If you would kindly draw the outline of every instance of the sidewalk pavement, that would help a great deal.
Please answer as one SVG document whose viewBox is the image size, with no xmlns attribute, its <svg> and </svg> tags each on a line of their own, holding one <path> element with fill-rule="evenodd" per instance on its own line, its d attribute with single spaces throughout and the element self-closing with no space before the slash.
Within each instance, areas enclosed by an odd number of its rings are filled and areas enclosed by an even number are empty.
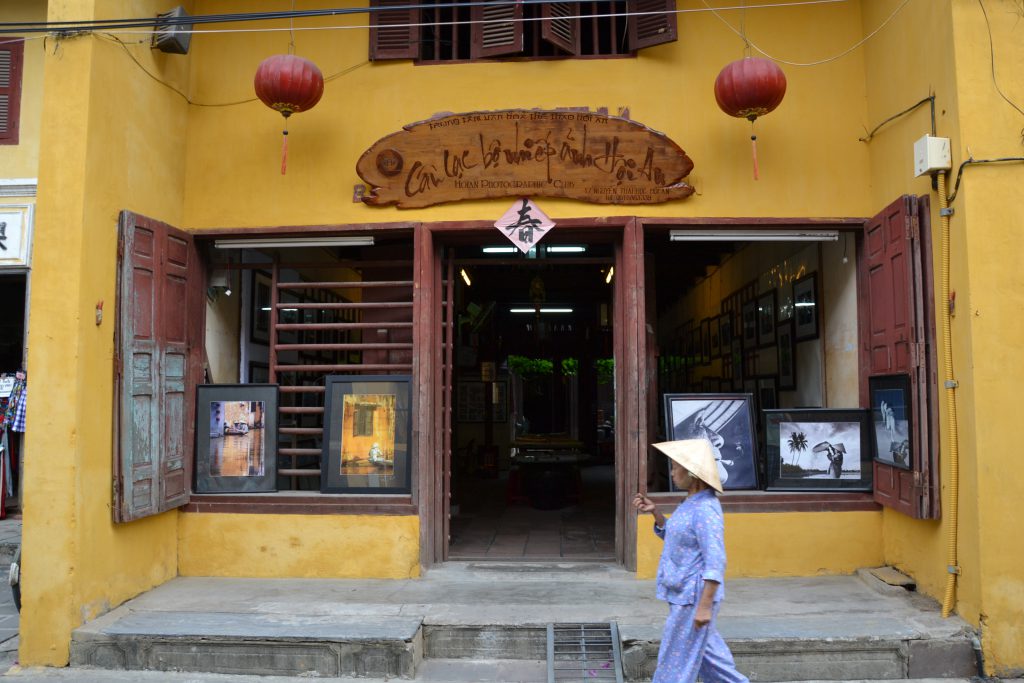
<svg viewBox="0 0 1024 683">
<path fill-rule="evenodd" d="M 5 671 L 17 661 L 19 617 L 7 579 L 9 566 L 17 549 L 20 545 L 22 524 L 20 516 L 13 518 L 9 517 L 0 521 L 0 671 Z"/>
</svg>

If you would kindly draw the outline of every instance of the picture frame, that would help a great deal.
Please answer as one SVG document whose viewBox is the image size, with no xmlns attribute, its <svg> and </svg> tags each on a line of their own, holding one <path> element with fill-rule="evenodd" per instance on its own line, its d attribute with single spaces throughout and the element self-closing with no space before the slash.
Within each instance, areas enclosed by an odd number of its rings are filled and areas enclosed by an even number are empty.
<svg viewBox="0 0 1024 683">
<path fill-rule="evenodd" d="M 794 318 L 794 338 L 797 342 L 819 338 L 819 314 L 816 272 L 795 281 L 793 285 Z"/>
<path fill-rule="evenodd" d="M 775 316 L 776 294 L 774 289 L 760 295 L 757 299 L 757 345 L 760 347 L 769 347 L 775 344 L 776 321 Z"/>
<path fill-rule="evenodd" d="M 757 443 L 753 410 L 753 397 L 749 394 L 733 393 L 664 394 L 664 415 L 668 439 L 675 440 L 698 438 L 707 438 L 712 444 L 723 486 L 727 490 L 749 490 L 758 488 L 757 459 Z"/>
<path fill-rule="evenodd" d="M 264 362 L 250 361 L 248 365 L 248 383 L 253 384 L 268 384 L 270 375 L 269 370 L 269 364 Z"/>
<path fill-rule="evenodd" d="M 839 409 L 791 409 L 765 410 L 766 489 L 774 491 L 871 491 L 873 482 L 873 449 L 870 433 L 870 411 L 861 408 Z"/>
<path fill-rule="evenodd" d="M 720 358 L 722 349 L 720 335 L 720 327 L 721 315 L 710 319 L 709 327 L 710 329 L 710 358 L 715 359 Z"/>
<path fill-rule="evenodd" d="M 498 423 L 508 422 L 508 393 L 507 382 L 503 381 L 488 382 L 463 380 L 458 382 L 456 390 L 456 421 L 461 422 L 485 422 L 485 391 L 489 386 L 492 390 L 492 409 L 491 422 Z"/>
<path fill-rule="evenodd" d="M 700 332 L 701 346 L 701 364 L 706 365 L 710 364 L 711 358 L 711 345 L 710 322 L 710 318 L 704 318 L 701 322 Z"/>
<path fill-rule="evenodd" d="M 272 297 L 271 290 L 273 282 L 270 273 L 254 269 L 252 276 L 250 326 L 250 342 L 266 345 L 270 342 L 270 328 Z"/>
<path fill-rule="evenodd" d="M 270 492 L 276 491 L 279 387 L 271 384 L 202 384 L 197 386 L 196 400 L 195 489 L 195 493 L 247 493 Z"/>
<path fill-rule="evenodd" d="M 886 465 L 908 470 L 912 469 L 913 451 L 912 399 L 910 377 L 905 374 L 873 376 L 868 378 L 871 413 L 872 432 L 875 460 Z"/>
<path fill-rule="evenodd" d="M 791 318 L 778 324 L 777 333 L 777 347 L 778 389 L 784 391 L 788 391 L 797 389 L 796 364 L 796 348 L 793 329 L 795 324 Z"/>
<path fill-rule="evenodd" d="M 762 376 L 757 379 L 757 385 L 758 399 L 757 404 L 760 410 L 769 410 L 778 408 L 778 390 L 776 376 Z"/>
<path fill-rule="evenodd" d="M 325 379 L 324 429 L 321 462 L 321 493 L 346 493 L 411 494 L 412 449 L 411 430 L 412 399 L 411 394 L 411 375 L 328 375 Z"/>
<path fill-rule="evenodd" d="M 744 357 L 742 341 L 737 335 L 732 340 L 731 350 L 732 380 L 731 387 L 732 391 L 737 392 L 741 391 L 743 387 L 744 371 Z"/>
<path fill-rule="evenodd" d="M 731 312 L 727 312 L 719 317 L 719 329 L 720 343 L 723 356 L 728 354 L 731 350 L 733 336 L 732 331 L 732 316 Z"/>
<path fill-rule="evenodd" d="M 758 339 L 757 332 L 758 328 L 757 303 L 755 300 L 749 300 L 741 307 L 742 333 L 742 341 L 745 348 L 750 349 L 756 348 Z"/>
</svg>

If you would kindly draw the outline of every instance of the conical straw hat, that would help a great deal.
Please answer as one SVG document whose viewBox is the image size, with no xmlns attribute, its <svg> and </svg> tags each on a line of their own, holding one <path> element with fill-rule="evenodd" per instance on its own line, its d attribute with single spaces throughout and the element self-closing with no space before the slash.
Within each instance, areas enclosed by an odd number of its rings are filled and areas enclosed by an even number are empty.
<svg viewBox="0 0 1024 683">
<path fill-rule="evenodd" d="M 685 468 L 695 477 L 701 480 L 719 492 L 723 491 L 712 446 L 708 440 L 702 438 L 665 442 L 653 444 L 654 447 Z"/>
</svg>

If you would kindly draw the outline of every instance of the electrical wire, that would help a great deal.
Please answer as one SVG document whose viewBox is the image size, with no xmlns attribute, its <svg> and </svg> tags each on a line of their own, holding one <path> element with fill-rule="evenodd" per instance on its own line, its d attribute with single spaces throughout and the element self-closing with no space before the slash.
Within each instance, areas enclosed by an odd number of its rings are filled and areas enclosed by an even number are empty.
<svg viewBox="0 0 1024 683">
<path fill-rule="evenodd" d="M 978 159 L 970 158 L 962 162 L 959 167 L 953 190 L 948 199 L 948 204 L 951 205 L 957 196 L 961 181 L 961 178 L 965 167 L 971 165 L 975 165 L 999 163 L 1017 163 L 1024 162 L 1024 156 L 1015 156 L 1013 157 L 1005 157 L 985 159 Z"/>
<path fill-rule="evenodd" d="M 1019 113 L 1024 115 L 1024 110 L 1005 95 L 1000 86 L 996 74 L 996 66 L 994 50 L 994 41 L 990 21 L 983 0 L 978 0 L 979 5 L 983 13 L 987 30 L 990 52 L 990 63 L 992 80 L 995 88 L 999 95 Z M 1024 141 L 1024 129 L 1021 130 L 1022 143 Z M 955 189 L 953 194 L 955 197 Z"/>
<path fill-rule="evenodd" d="M 864 137 L 859 138 L 858 140 L 865 143 L 869 142 L 878 131 L 880 129 L 888 123 L 900 117 L 912 112 L 925 103 L 931 103 L 932 135 L 936 134 L 935 113 L 935 95 L 932 94 L 904 110 L 887 118 L 876 126 Z"/>
</svg>

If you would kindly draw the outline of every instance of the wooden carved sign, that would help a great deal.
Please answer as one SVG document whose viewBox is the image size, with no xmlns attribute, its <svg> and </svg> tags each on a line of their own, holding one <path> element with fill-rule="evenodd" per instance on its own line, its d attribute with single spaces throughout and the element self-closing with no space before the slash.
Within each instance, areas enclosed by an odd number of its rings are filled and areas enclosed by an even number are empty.
<svg viewBox="0 0 1024 683">
<path fill-rule="evenodd" d="M 446 115 L 415 123 L 376 142 L 357 162 L 357 174 L 372 187 L 362 201 L 372 205 L 396 204 L 401 208 L 419 208 L 457 200 L 536 196 L 561 197 L 603 204 L 650 204 L 688 197 L 695 190 L 683 180 L 694 166 L 687 154 L 667 136 L 628 119 L 594 113 L 538 110 L 503 110 Z"/>
</svg>

